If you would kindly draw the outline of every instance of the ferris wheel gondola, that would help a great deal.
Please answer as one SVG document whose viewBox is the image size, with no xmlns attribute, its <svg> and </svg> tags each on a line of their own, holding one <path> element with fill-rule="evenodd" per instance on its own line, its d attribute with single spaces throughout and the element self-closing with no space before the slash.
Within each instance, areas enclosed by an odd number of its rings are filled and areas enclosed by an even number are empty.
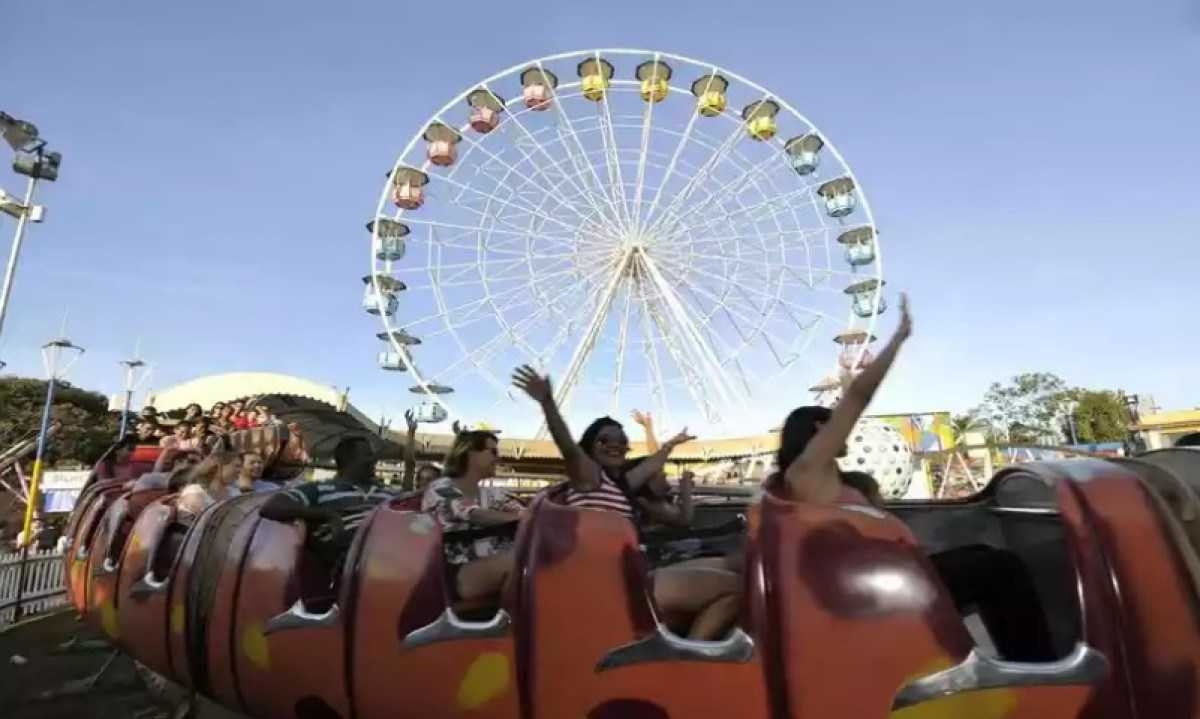
<svg viewBox="0 0 1200 719">
<path fill-rule="evenodd" d="M 616 49 L 565 53 L 522 63 L 473 84 L 425 121 L 393 165 L 372 224 L 372 272 L 363 306 L 380 317 L 393 354 L 387 368 L 405 367 L 425 402 L 442 410 L 427 416 L 472 421 L 513 400 L 506 376 L 515 365 L 530 363 L 554 374 L 559 401 L 580 411 L 619 413 L 622 401 L 646 403 L 662 417 L 716 430 L 741 426 L 784 377 L 799 373 L 818 378 L 841 358 L 856 367 L 868 353 L 866 341 L 826 358 L 811 340 L 851 329 L 869 333 L 884 304 L 878 237 L 868 203 L 846 162 L 824 133 L 780 96 L 723 67 L 663 52 Z M 434 387 L 470 386 L 456 403 Z M 420 336 L 420 347 L 402 339 Z"/>
</svg>

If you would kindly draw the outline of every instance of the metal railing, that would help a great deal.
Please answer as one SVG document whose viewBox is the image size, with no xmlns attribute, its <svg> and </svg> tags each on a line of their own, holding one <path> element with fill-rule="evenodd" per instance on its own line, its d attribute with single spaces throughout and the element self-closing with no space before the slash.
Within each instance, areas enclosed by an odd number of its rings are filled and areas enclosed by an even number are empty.
<svg viewBox="0 0 1200 719">
<path fill-rule="evenodd" d="M 66 603 L 63 554 L 55 549 L 30 549 L 27 554 L 22 552 L 0 553 L 0 628 L 12 623 L 59 607 Z"/>
</svg>

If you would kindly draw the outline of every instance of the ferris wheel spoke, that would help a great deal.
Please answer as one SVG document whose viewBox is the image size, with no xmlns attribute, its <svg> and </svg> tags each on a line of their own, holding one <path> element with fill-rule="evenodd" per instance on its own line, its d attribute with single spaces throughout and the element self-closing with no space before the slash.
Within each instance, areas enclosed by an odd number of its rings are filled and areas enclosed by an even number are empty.
<svg viewBox="0 0 1200 719">
<path fill-rule="evenodd" d="M 758 203 L 733 210 L 724 213 L 707 219 L 695 225 L 687 225 L 685 229 L 694 231 L 707 228 L 718 222 L 727 222 L 736 217 L 770 206 L 784 205 L 778 208 L 770 207 L 767 211 L 767 215 L 756 219 L 761 220 L 778 213 L 803 208 L 811 204 L 814 208 L 818 205 L 808 188 L 802 188 L 781 195 L 769 198 Z M 797 206 L 788 206 L 792 197 L 804 196 L 806 201 Z M 678 233 L 674 231 L 666 235 L 671 238 Z"/>
<path fill-rule="evenodd" d="M 673 289 L 663 276 L 652 258 L 643 255 L 640 260 L 649 277 L 656 287 L 657 293 L 672 317 L 672 322 L 680 328 L 679 336 L 683 339 L 691 354 L 699 361 L 699 366 L 723 401 L 729 406 L 735 406 L 744 402 L 744 398 L 739 396 L 725 375 L 723 367 L 706 341 L 683 308 Z"/>
<path fill-rule="evenodd" d="M 736 315 L 744 322 L 753 325 L 756 319 L 753 315 L 743 314 L 741 310 L 735 310 L 729 307 L 728 300 L 717 295 L 712 291 L 697 284 L 684 282 L 686 278 L 664 263 L 661 271 L 675 278 L 680 285 L 688 287 L 691 291 L 705 296 L 714 302 L 716 308 L 724 308 Z M 723 282 L 728 282 L 726 278 L 722 278 Z"/>
<path fill-rule="evenodd" d="M 690 357 L 673 332 L 659 310 L 659 301 L 663 298 L 655 286 L 655 299 L 648 299 L 644 304 L 644 311 L 661 339 L 663 346 L 682 375 L 684 385 L 695 405 L 702 413 L 707 421 L 713 422 L 720 421 L 720 416 L 712 403 L 705 385 L 696 371 L 697 366 L 695 357 Z M 656 373 L 657 387 L 661 388 L 661 370 L 657 363 L 657 351 L 652 356 L 655 361 L 654 369 Z M 653 338 L 653 331 L 646 330 L 647 336 Z M 650 344 L 653 348 L 656 344 L 651 340 Z M 665 402 L 665 396 L 659 400 Z"/>
<path fill-rule="evenodd" d="M 678 141 L 666 168 L 664 175 L 657 188 L 650 206 L 645 214 L 644 228 L 648 228 L 661 199 L 664 188 L 668 186 L 669 182 L 673 175 L 679 159 L 690 139 L 697 120 L 700 116 L 700 112 L 692 112 L 685 128 Z M 712 66 L 709 72 L 710 76 L 717 74 L 716 66 Z"/>
<path fill-rule="evenodd" d="M 611 154 L 612 166 L 610 173 L 615 170 L 616 193 L 619 197 L 619 204 L 624 213 L 625 228 L 629 228 L 633 224 L 628 199 L 625 193 L 620 157 L 614 132 L 613 119 L 609 97 L 610 92 L 606 91 L 602 94 L 601 105 L 603 106 L 606 122 L 601 122 L 602 128 L 602 137 Z M 595 58 L 599 61 L 600 57 L 598 53 Z"/>
<path fill-rule="evenodd" d="M 648 101 L 644 110 L 640 153 L 636 178 L 635 197 L 632 209 L 634 214 L 633 227 L 634 231 L 640 234 L 642 227 L 642 201 L 645 179 L 647 161 L 650 153 L 649 149 L 654 108 L 657 103 L 653 101 Z M 654 57 L 655 64 L 660 61 L 660 55 L 656 53 Z"/>
<path fill-rule="evenodd" d="M 710 176 L 712 171 L 734 147 L 745 128 L 746 123 L 744 119 L 738 122 L 728 137 L 698 170 L 697 173 L 693 174 L 680 192 L 668 207 L 665 216 L 669 216 L 679 207 L 688 201 L 698 186 Z M 653 234 L 661 228 L 661 220 L 652 223 L 649 231 Z M 764 101 L 770 98 L 768 94 L 761 99 Z"/>
<path fill-rule="evenodd" d="M 555 87 L 551 91 L 553 98 L 552 105 L 557 115 L 570 136 L 574 144 L 579 151 L 584 167 L 590 169 L 598 193 L 606 198 L 612 212 L 611 220 L 615 221 L 619 216 L 614 195 L 611 198 L 605 190 L 605 186 L 596 171 L 594 164 L 587 160 L 587 152 L 578 134 L 575 129 L 574 124 L 564 107 L 560 93 Z M 536 64 L 540 72 L 545 70 L 540 61 Z M 619 233 L 619 227 L 614 225 L 610 230 Z M 566 142 L 561 142 L 565 150 L 569 153 Z M 574 155 L 569 155 L 574 163 Z M 597 212 L 601 214 L 600 210 L 596 208 Z"/>
<path fill-rule="evenodd" d="M 556 399 L 560 407 L 567 407 L 569 401 L 580 372 L 591 354 L 609 313 L 614 298 L 631 258 L 631 251 L 626 251 L 614 265 L 611 270 L 611 275 L 607 282 L 588 324 L 574 350 L 558 388 Z M 539 435 L 543 435 L 545 427 L 544 423 Z"/>
<path fill-rule="evenodd" d="M 486 155 L 497 164 L 506 168 L 514 175 L 539 188 L 542 192 L 547 193 L 551 191 L 554 185 L 551 179 L 538 163 L 534 162 L 522 148 L 517 148 L 529 163 L 535 173 L 543 178 L 547 184 L 536 183 L 530 176 L 521 171 L 511 163 L 488 149 L 484 144 L 469 137 L 465 133 L 463 136 L 471 146 Z M 572 208 L 582 219 L 584 216 L 580 210 Z M 447 179 L 444 174 L 440 179 Z M 536 145 L 541 150 L 541 144 Z M 513 147 L 517 147 L 514 142 Z"/>
<path fill-rule="evenodd" d="M 784 153 L 770 153 L 761 161 L 744 169 L 740 175 L 712 192 L 708 200 L 700 202 L 692 208 L 696 214 L 705 211 L 715 199 L 733 196 L 742 191 L 752 183 L 757 182 L 759 178 L 765 177 L 764 172 L 775 170 L 783 170 L 790 174 L 792 170 L 786 161 Z M 815 183 L 808 183 L 804 189 L 811 189 L 815 187 Z"/>
<path fill-rule="evenodd" d="M 626 283 L 625 301 L 618 332 L 618 342 L 615 361 L 615 376 L 611 395 L 612 401 L 610 413 L 614 415 L 618 414 L 620 403 L 620 388 L 622 383 L 626 349 L 633 296 L 633 288 L 630 283 Z"/>
<path fill-rule="evenodd" d="M 573 233 L 577 231 L 577 227 L 554 217 L 542 213 L 532 206 L 521 203 L 513 203 L 511 198 L 500 198 L 491 192 L 483 191 L 452 179 L 447 176 L 438 178 L 442 181 L 450 183 L 465 192 L 469 192 L 491 202 L 495 202 L 505 207 L 511 207 L 534 214 L 546 221 L 564 228 L 566 232 Z M 487 216 L 487 214 L 455 198 L 450 199 L 457 206 L 482 216 Z"/>
<path fill-rule="evenodd" d="M 755 283 L 742 282 L 736 278 L 724 277 L 694 267 L 690 270 L 700 274 L 705 275 L 722 282 L 727 282 L 744 292 L 748 293 L 745 298 L 750 299 L 749 295 L 754 294 L 772 303 L 778 302 L 782 306 L 828 321 L 833 322 L 833 318 L 819 310 L 795 304 L 763 290 Z M 712 292 L 692 283 L 692 287 L 695 291 L 703 293 L 710 293 Z M 675 268 L 676 277 L 684 278 L 679 273 L 679 268 Z M 711 295 L 714 299 L 717 295 Z"/>
</svg>

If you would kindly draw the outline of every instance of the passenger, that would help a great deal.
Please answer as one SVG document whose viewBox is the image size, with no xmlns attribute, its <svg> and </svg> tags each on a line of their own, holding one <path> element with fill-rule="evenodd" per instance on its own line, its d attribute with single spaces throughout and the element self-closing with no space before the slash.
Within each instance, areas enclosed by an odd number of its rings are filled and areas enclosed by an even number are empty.
<svg viewBox="0 0 1200 719">
<path fill-rule="evenodd" d="M 159 435 L 158 433 L 159 427 L 156 419 L 143 417 L 136 422 L 135 429 L 135 433 L 138 444 L 149 445 L 158 444 L 159 440 Z"/>
<path fill-rule="evenodd" d="M 654 523 L 677 527 L 686 527 L 692 524 L 694 517 L 694 509 L 692 496 L 694 473 L 686 471 L 681 475 L 677 501 L 673 501 L 670 495 L 670 488 L 665 471 L 659 470 L 647 480 L 643 490 L 634 497 L 646 521 L 642 528 L 647 528 Z M 635 409 L 632 413 L 632 419 L 644 429 L 644 442 L 649 453 L 657 452 L 660 448 L 654 431 L 653 420 L 650 414 Z M 625 467 L 627 471 L 641 461 L 636 460 Z"/>
<path fill-rule="evenodd" d="M 197 402 L 186 405 L 183 419 L 193 423 L 198 419 L 203 416 L 203 408 Z"/>
<path fill-rule="evenodd" d="M 205 508 L 217 502 L 232 498 L 240 495 L 235 486 L 241 467 L 241 456 L 225 444 L 200 461 L 191 471 L 188 476 L 187 483 L 180 492 L 180 503 L 190 509 L 199 506 Z"/>
<path fill-rule="evenodd" d="M 248 451 L 241 454 L 241 470 L 236 485 L 237 490 L 243 494 L 274 491 L 281 488 L 281 484 L 262 479 L 265 463 L 261 455 L 252 451 Z"/>
<path fill-rule="evenodd" d="M 160 446 L 164 448 L 172 448 L 184 451 L 196 451 L 200 449 L 200 445 L 192 436 L 192 423 L 185 420 L 181 420 L 174 425 L 171 436 L 165 437 L 160 441 Z"/>
<path fill-rule="evenodd" d="M 837 461 L 845 452 L 847 438 L 892 365 L 901 347 L 911 334 L 911 322 L 906 295 L 902 294 L 900 302 L 901 317 L 896 332 L 874 360 L 846 385 L 841 399 L 833 409 L 816 406 L 806 406 L 795 409 L 786 419 L 781 434 L 777 463 L 781 472 L 768 479 L 768 484 L 796 502 L 833 503 L 837 502 L 864 503 L 865 499 L 859 493 L 843 484 Z"/>
<path fill-rule="evenodd" d="M 507 496 L 485 499 L 480 490 L 480 482 L 493 476 L 498 455 L 498 440 L 495 434 L 484 431 L 467 431 L 457 433 L 445 461 L 445 476 L 433 481 L 425 488 L 421 506 L 421 511 L 431 513 L 445 533 L 507 524 L 518 521 L 521 505 Z M 448 583 L 454 600 L 481 600 L 499 595 L 512 571 L 513 559 L 510 540 L 495 535 L 466 541 L 447 541 L 444 545 L 446 562 L 449 572 Z"/>
<path fill-rule="evenodd" d="M 243 400 L 237 400 L 232 403 L 233 410 L 230 417 L 235 429 L 240 430 L 251 428 L 251 418 L 244 408 L 245 404 Z"/>
<path fill-rule="evenodd" d="M 377 505 L 393 496 L 375 478 L 375 454 L 369 440 L 362 436 L 352 436 L 341 439 L 334 451 L 336 474 L 332 479 L 316 482 L 302 482 L 285 491 L 277 493 L 268 500 L 258 512 L 263 519 L 287 523 L 302 519 L 307 525 L 306 547 L 326 566 L 332 581 L 336 582 L 345 553 L 366 516 Z"/>
<path fill-rule="evenodd" d="M 255 413 L 253 419 L 253 426 L 263 427 L 270 426 L 282 426 L 283 422 L 275 416 L 268 406 L 264 404 L 257 404 L 255 407 Z"/>
<path fill-rule="evenodd" d="M 585 430 L 576 444 L 556 404 L 549 379 L 526 365 L 515 369 L 513 383 L 541 405 L 551 435 L 565 460 L 568 477 L 566 504 L 584 509 L 613 511 L 633 520 L 635 504 L 630 500 L 654 474 L 661 470 L 675 447 L 694 438 L 683 430 L 630 470 L 625 470 L 629 443 L 621 425 L 610 417 L 598 418 Z M 663 611 L 686 613 L 694 616 L 689 635 L 693 639 L 715 639 L 726 631 L 737 611 L 740 580 L 736 573 L 719 568 L 665 566 L 652 571 L 654 600 Z"/>
<path fill-rule="evenodd" d="M 226 406 L 225 402 L 218 401 L 213 404 L 207 416 L 214 422 L 220 418 Z"/>
</svg>

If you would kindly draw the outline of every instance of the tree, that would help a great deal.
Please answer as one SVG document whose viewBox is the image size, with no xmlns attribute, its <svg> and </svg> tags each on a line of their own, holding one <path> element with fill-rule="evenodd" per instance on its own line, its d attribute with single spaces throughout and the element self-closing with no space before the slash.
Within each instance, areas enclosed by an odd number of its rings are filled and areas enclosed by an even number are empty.
<svg viewBox="0 0 1200 719">
<path fill-rule="evenodd" d="M 1062 379 L 1051 373 L 1033 372 L 1014 376 L 1007 384 L 993 383 L 989 388 L 978 411 L 981 416 L 991 425 L 996 434 L 1015 444 L 1036 443 L 1057 439 L 1058 431 L 1057 420 L 1066 414 L 1066 404 L 1069 399 L 1067 388 Z"/>
<path fill-rule="evenodd" d="M 968 414 L 957 415 L 952 418 L 949 424 L 951 430 L 954 436 L 954 448 L 960 451 L 967 446 L 967 435 L 974 432 L 983 431 L 989 429 L 988 424 L 977 417 L 975 413 L 966 413 Z"/>
<path fill-rule="evenodd" d="M 1129 415 L 1124 399 L 1118 393 L 1107 390 L 1098 391 L 1081 389 L 1071 392 L 1071 399 L 1077 403 L 1072 414 L 1074 422 L 1074 433 L 1077 440 L 1082 443 L 1091 443 L 1123 441 L 1129 436 Z"/>
<path fill-rule="evenodd" d="M 108 401 L 104 395 L 77 388 L 65 382 L 58 382 L 51 418 L 62 421 L 63 429 L 55 436 L 50 448 L 50 459 L 63 459 L 76 460 L 88 467 L 95 462 L 116 437 L 119 428 L 117 416 L 108 412 Z M 47 381 L 26 378 L 4 377 L 0 379 L 0 452 L 28 437 L 35 436 L 39 428 L 47 389 Z"/>
</svg>

